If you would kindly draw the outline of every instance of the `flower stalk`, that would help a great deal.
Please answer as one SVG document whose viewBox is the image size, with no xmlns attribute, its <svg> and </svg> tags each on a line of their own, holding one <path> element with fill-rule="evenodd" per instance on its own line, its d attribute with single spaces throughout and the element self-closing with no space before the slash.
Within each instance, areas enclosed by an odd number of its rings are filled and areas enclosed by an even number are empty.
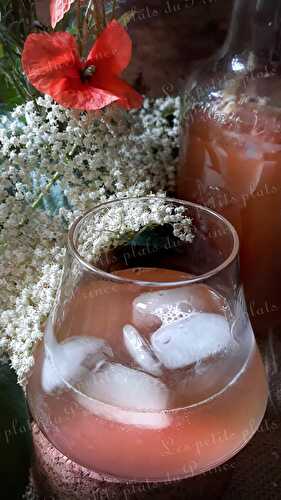
<svg viewBox="0 0 281 500">
<path fill-rule="evenodd" d="M 102 32 L 106 25 L 105 13 L 104 4 L 103 0 L 94 0 L 94 5 L 95 17 L 97 34 L 99 35 Z"/>
<path fill-rule="evenodd" d="M 112 5 L 112 15 L 111 19 L 114 19 L 116 15 L 117 0 L 113 0 Z"/>
<path fill-rule="evenodd" d="M 43 199 L 49 192 L 51 188 L 54 184 L 59 178 L 61 174 L 58 172 L 56 172 L 51 179 L 47 185 L 44 190 L 42 190 L 40 194 L 37 198 L 33 203 L 32 205 L 32 209 L 36 209 L 39 205 L 40 203 Z"/>
<path fill-rule="evenodd" d="M 77 28 L 77 41 L 78 49 L 80 57 L 81 57 L 83 53 L 82 38 L 82 32 L 81 13 L 81 7 L 80 0 L 77 0 L 76 10 Z"/>
</svg>

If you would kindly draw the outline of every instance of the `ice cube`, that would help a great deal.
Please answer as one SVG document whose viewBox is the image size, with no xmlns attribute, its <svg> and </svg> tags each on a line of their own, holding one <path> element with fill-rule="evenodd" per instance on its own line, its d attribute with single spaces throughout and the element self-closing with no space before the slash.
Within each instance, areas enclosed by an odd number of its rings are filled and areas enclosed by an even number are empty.
<svg viewBox="0 0 281 500">
<path fill-rule="evenodd" d="M 178 320 L 186 318 L 195 311 L 200 312 L 218 312 L 222 305 L 218 296 L 210 289 L 206 285 L 198 284 L 193 285 L 185 286 L 178 288 L 153 292 L 144 293 L 135 298 L 133 304 L 133 321 L 136 326 L 140 328 L 146 327 L 151 328 L 155 325 L 155 321 L 158 317 L 158 328 L 162 322 L 164 324 L 172 323 Z"/>
<path fill-rule="evenodd" d="M 165 367 L 169 369 L 175 369 L 182 368 L 207 358 L 220 352 L 227 348 L 231 342 L 231 335 L 229 325 L 225 318 L 221 315 L 208 313 L 194 313 L 189 318 L 177 321 L 171 324 L 162 327 L 151 335 L 151 343 L 154 351 L 158 358 Z"/>
<path fill-rule="evenodd" d="M 89 370 L 99 366 L 101 362 L 105 362 L 108 356 L 112 356 L 113 354 L 111 349 L 104 340 L 91 337 L 72 337 L 60 343 L 52 343 L 52 345 L 45 344 L 45 357 L 43 362 L 41 383 L 43 389 L 46 393 L 50 393 L 64 387 L 65 383 L 77 383 Z"/>
<path fill-rule="evenodd" d="M 150 328 L 155 324 L 155 320 L 159 318 L 161 323 L 166 319 L 162 317 L 166 315 L 167 310 L 177 306 L 178 311 L 180 311 L 179 305 L 187 302 L 187 287 L 183 287 L 183 288 L 144 293 L 134 299 L 133 306 L 133 321 L 138 327 L 142 327 L 146 326 Z M 180 319 L 177 315 L 174 319 Z"/>
<path fill-rule="evenodd" d="M 124 343 L 129 353 L 137 364 L 144 370 L 148 373 L 150 373 L 153 375 L 161 375 L 162 371 L 160 362 L 155 356 L 153 352 L 148 344 L 143 338 L 137 330 L 131 325 L 125 325 L 123 328 L 123 333 Z"/>
<path fill-rule="evenodd" d="M 140 371 L 127 367 L 117 363 L 106 363 L 98 372 L 90 374 L 80 385 L 80 391 L 84 394 L 76 393 L 76 396 L 81 404 L 91 412 L 99 416 L 115 421 L 129 425 L 133 425 L 150 428 L 162 428 L 168 426 L 171 418 L 162 411 L 168 408 L 169 392 L 167 387 L 160 380 Z"/>
</svg>

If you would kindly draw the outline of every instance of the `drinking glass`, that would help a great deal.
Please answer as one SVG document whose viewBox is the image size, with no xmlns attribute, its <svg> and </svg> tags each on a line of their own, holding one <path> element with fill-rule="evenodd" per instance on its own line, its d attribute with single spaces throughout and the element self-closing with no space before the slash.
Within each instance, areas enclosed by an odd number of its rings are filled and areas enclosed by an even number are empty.
<svg viewBox="0 0 281 500">
<path fill-rule="evenodd" d="M 102 204 L 89 211 L 75 222 L 69 232 L 63 275 L 54 306 L 47 323 L 44 338 L 36 353 L 36 361 L 28 386 L 28 399 L 31 412 L 40 429 L 54 446 L 73 461 L 108 478 L 136 482 L 151 481 L 160 482 L 193 476 L 218 466 L 239 451 L 255 433 L 265 412 L 268 392 L 265 372 L 249 320 L 239 276 L 239 241 L 236 231 L 228 221 L 211 210 L 192 203 L 161 197 L 145 197 L 120 199 Z M 180 213 L 183 227 L 190 228 L 192 238 L 185 237 L 177 221 Z M 155 203 L 168 215 L 163 218 L 156 216 Z M 129 214 L 134 214 L 129 225 Z"/>
</svg>

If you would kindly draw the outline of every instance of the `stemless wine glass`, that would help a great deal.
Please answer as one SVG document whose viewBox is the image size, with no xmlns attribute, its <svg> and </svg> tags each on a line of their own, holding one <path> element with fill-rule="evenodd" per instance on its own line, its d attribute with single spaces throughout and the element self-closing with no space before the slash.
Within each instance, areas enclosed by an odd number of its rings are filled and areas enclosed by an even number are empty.
<svg viewBox="0 0 281 500">
<path fill-rule="evenodd" d="M 265 411 L 267 400 L 267 384 L 264 369 L 247 314 L 242 288 L 239 280 L 238 237 L 232 225 L 225 219 L 211 210 L 188 202 L 160 197 L 124 198 L 102 204 L 88 212 L 74 223 L 70 231 L 63 275 L 53 310 L 49 318 L 43 341 L 36 354 L 36 361 L 28 386 L 28 396 L 31 412 L 39 427 L 55 447 L 73 461 L 94 471 L 122 481 L 166 481 L 193 476 L 223 463 L 241 449 L 257 430 Z M 186 238 L 178 223 L 172 224 L 180 212 L 184 227 L 189 227 L 190 218 L 193 238 Z M 162 204 L 169 216 L 157 222 L 154 203 Z M 139 214 L 131 228 L 126 223 L 129 213 Z M 116 226 L 120 221 L 120 234 L 116 236 Z"/>
</svg>

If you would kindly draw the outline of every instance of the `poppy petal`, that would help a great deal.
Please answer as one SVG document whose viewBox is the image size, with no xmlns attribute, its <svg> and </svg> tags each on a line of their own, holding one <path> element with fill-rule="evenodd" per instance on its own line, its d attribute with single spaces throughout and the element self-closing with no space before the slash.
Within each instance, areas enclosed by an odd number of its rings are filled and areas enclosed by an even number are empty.
<svg viewBox="0 0 281 500">
<path fill-rule="evenodd" d="M 22 63 L 25 74 L 34 87 L 41 92 L 48 93 L 48 88 L 53 82 L 59 78 L 63 78 L 68 68 L 77 68 L 76 72 L 78 76 L 80 63 L 76 43 L 74 37 L 68 33 L 55 33 L 49 34 L 30 34 L 26 40 L 22 56 Z"/>
<path fill-rule="evenodd" d="M 132 42 L 127 32 L 117 20 L 113 20 L 106 27 L 96 41 L 89 54 L 87 59 L 87 63 L 97 65 L 104 71 L 108 71 L 112 74 L 119 75 L 128 65 L 130 61 L 132 53 Z"/>
<path fill-rule="evenodd" d="M 50 0 L 50 9 L 51 25 L 53 29 L 55 28 L 57 23 L 62 20 L 65 14 L 69 11 L 72 4 L 75 0 Z"/>
<path fill-rule="evenodd" d="M 118 98 L 109 92 L 90 86 L 81 86 L 75 89 L 71 86 L 69 86 L 69 82 L 67 80 L 63 82 L 61 81 L 59 86 L 53 88 L 53 96 L 56 102 L 60 104 L 65 108 L 74 109 L 82 111 L 88 111 L 99 110 L 109 105 L 118 100 Z"/>
<path fill-rule="evenodd" d="M 108 74 L 103 77 L 98 75 L 93 77 L 93 83 L 97 87 L 109 92 L 116 96 L 118 100 L 118 104 L 126 109 L 130 109 L 135 108 L 137 109 L 141 107 L 143 101 L 143 97 L 137 92 L 126 82 L 118 77 L 114 75 L 108 75 Z"/>
</svg>

